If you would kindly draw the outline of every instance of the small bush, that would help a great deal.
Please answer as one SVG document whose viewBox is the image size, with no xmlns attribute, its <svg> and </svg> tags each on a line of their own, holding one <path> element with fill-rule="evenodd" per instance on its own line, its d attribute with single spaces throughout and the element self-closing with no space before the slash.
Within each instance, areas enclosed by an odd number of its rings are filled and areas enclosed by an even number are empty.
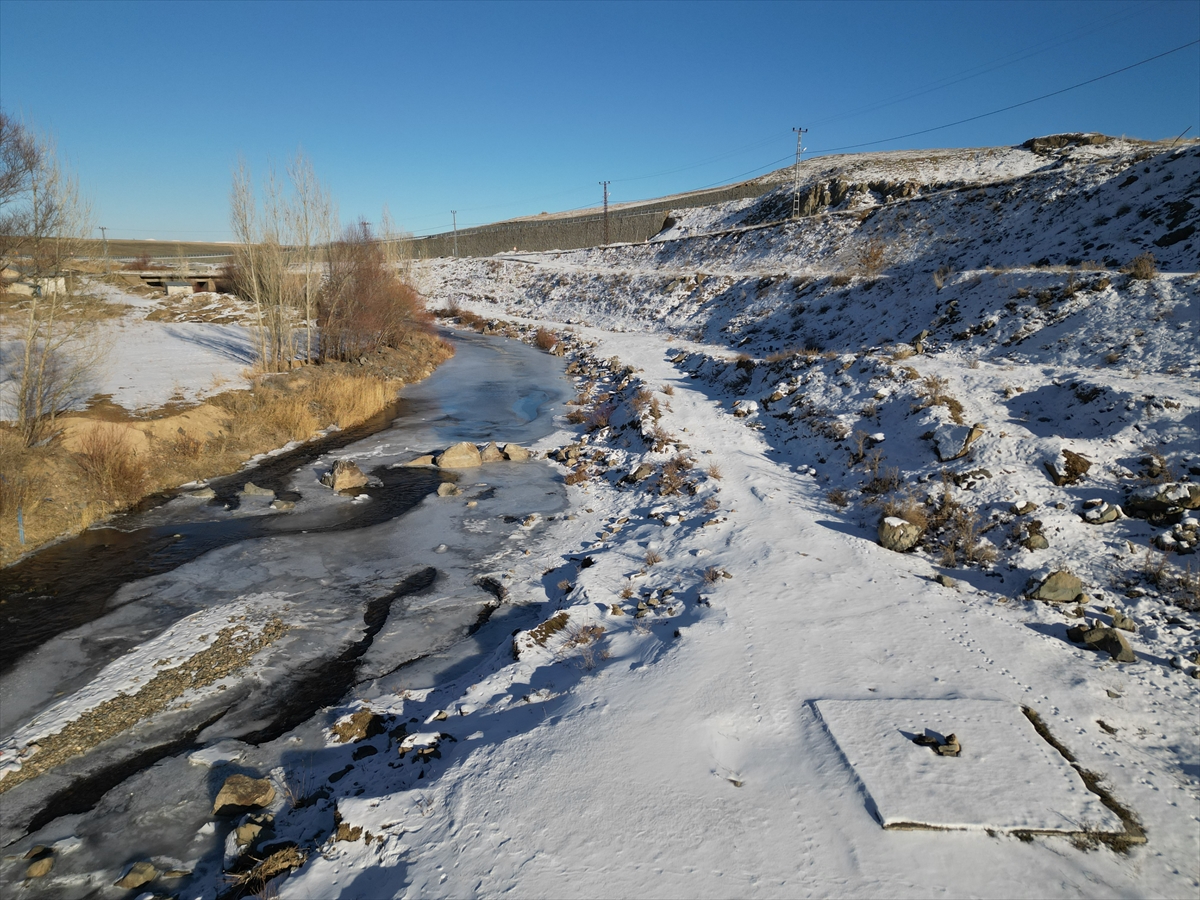
<svg viewBox="0 0 1200 900">
<path fill-rule="evenodd" d="M 653 566 L 662 561 L 663 557 L 656 550 L 648 550 L 644 558 L 645 566 Z"/>
<path fill-rule="evenodd" d="M 539 328 L 534 337 L 534 345 L 538 348 L 547 351 L 552 350 L 560 341 L 559 337 L 552 332 L 544 328 Z"/>
<path fill-rule="evenodd" d="M 705 584 L 710 585 L 714 584 L 720 581 L 724 574 L 723 570 L 715 566 L 710 566 L 703 572 L 703 580 Z"/>
<path fill-rule="evenodd" d="M 857 256 L 857 267 L 860 274 L 869 279 L 876 279 L 887 266 L 886 251 L 886 243 L 882 238 L 874 237 L 859 249 Z"/>
<path fill-rule="evenodd" d="M 826 493 L 826 499 L 833 505 L 841 509 L 848 507 L 850 501 L 848 493 L 843 488 L 834 488 Z"/>
<path fill-rule="evenodd" d="M 667 383 L 663 385 L 661 389 L 664 394 L 668 396 L 673 396 L 675 392 L 673 385 Z"/>
<path fill-rule="evenodd" d="M 715 480 L 719 480 L 724 476 L 720 467 L 717 463 L 712 463 L 705 471 L 707 476 Z"/>
<path fill-rule="evenodd" d="M 79 450 L 75 455 L 77 463 L 87 478 L 107 501 L 118 503 L 127 503 L 141 497 L 147 480 L 146 467 L 129 444 L 124 430 L 113 424 L 98 424 L 82 437 Z"/>
<path fill-rule="evenodd" d="M 1151 253 L 1147 252 L 1136 257 L 1121 270 L 1133 280 L 1151 280 L 1157 276 L 1158 272 L 1154 257 Z"/>
</svg>

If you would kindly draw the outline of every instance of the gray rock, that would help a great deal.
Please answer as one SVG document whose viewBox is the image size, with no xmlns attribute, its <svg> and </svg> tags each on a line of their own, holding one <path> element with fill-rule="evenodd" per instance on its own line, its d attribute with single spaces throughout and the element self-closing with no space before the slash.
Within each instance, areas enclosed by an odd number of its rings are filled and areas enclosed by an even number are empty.
<svg viewBox="0 0 1200 900">
<path fill-rule="evenodd" d="M 505 458 L 497 445 L 494 441 L 487 444 L 480 455 L 482 462 L 487 463 L 500 461 Z"/>
<path fill-rule="evenodd" d="M 286 511 L 294 509 L 296 505 L 294 501 L 276 499 L 270 504 L 271 508 L 282 511 Z"/>
<path fill-rule="evenodd" d="M 1083 513 L 1083 520 L 1091 524 L 1106 524 L 1117 520 L 1122 517 L 1122 512 L 1119 506 L 1104 502 L 1099 505 L 1087 510 Z"/>
<path fill-rule="evenodd" d="M 457 496 L 461 493 L 459 489 L 455 484 L 448 482 L 443 482 L 438 486 L 437 493 L 438 497 L 450 497 Z"/>
<path fill-rule="evenodd" d="M 914 547 L 922 535 L 923 531 L 921 527 L 899 517 L 887 516 L 881 520 L 878 529 L 878 538 L 880 545 L 887 549 L 897 552 L 904 552 Z"/>
<path fill-rule="evenodd" d="M 502 449 L 505 458 L 512 461 L 527 461 L 531 456 L 530 452 L 525 448 L 515 443 L 506 443 Z"/>
<path fill-rule="evenodd" d="M 1045 536 L 1041 532 L 1036 533 L 1031 533 L 1022 544 L 1029 550 L 1041 550 L 1048 549 L 1049 543 Z"/>
<path fill-rule="evenodd" d="M 1114 628 L 1132 633 L 1136 633 L 1137 629 L 1137 624 L 1131 617 L 1119 611 L 1114 610 L 1110 612 L 1112 619 Z"/>
<path fill-rule="evenodd" d="M 477 467 L 482 464 L 482 459 L 478 449 L 472 442 L 460 442 L 449 447 L 442 453 L 434 458 L 434 463 L 440 468 L 468 468 Z"/>
<path fill-rule="evenodd" d="M 214 802 L 213 813 L 219 815 L 250 808 L 259 808 L 267 806 L 275 799 L 275 789 L 268 778 L 255 779 L 243 774 L 235 774 L 226 779 Z"/>
<path fill-rule="evenodd" d="M 1012 511 L 1015 515 L 1027 515 L 1037 510 L 1038 506 L 1036 503 L 1026 500 L 1022 500 L 1013 504 Z"/>
<path fill-rule="evenodd" d="M 935 581 L 940 585 L 949 588 L 957 588 L 957 581 L 953 578 L 943 573 L 939 573 L 935 578 Z"/>
<path fill-rule="evenodd" d="M 1077 643 L 1083 643 L 1091 649 L 1109 653 L 1112 658 L 1119 662 L 1136 662 L 1137 658 L 1124 636 L 1118 631 L 1112 628 L 1104 626 L 1096 626 L 1089 628 L 1074 628 L 1068 629 L 1068 638 Z"/>
<path fill-rule="evenodd" d="M 627 480 L 633 483 L 639 483 L 650 477 L 653 473 L 654 469 L 652 465 L 648 463 L 642 463 L 627 476 Z"/>
<path fill-rule="evenodd" d="M 115 886 L 125 889 L 130 889 L 140 887 L 154 880 L 159 875 L 159 870 L 151 863 L 147 861 L 141 861 L 134 864 L 121 879 L 115 882 Z"/>
<path fill-rule="evenodd" d="M 1129 515 L 1143 518 L 1147 518 L 1169 514 L 1186 509 L 1200 509 L 1200 484 L 1183 483 L 1150 484 L 1134 490 L 1129 496 L 1125 506 Z"/>
<path fill-rule="evenodd" d="M 934 438 L 935 450 L 939 460 L 945 462 L 961 458 L 966 455 L 971 445 L 985 433 L 984 425 L 978 423 L 969 427 L 962 425 L 943 423 L 934 428 Z"/>
<path fill-rule="evenodd" d="M 1030 595 L 1034 599 L 1052 603 L 1065 603 L 1075 601 L 1083 592 L 1083 586 L 1081 580 L 1065 569 L 1050 573 Z"/>
<path fill-rule="evenodd" d="M 203 500 L 211 500 L 216 498 L 216 492 L 210 487 L 203 487 L 198 489 L 187 492 L 185 496 L 192 499 Z"/>
<path fill-rule="evenodd" d="M 331 469 L 321 479 L 321 483 L 337 492 L 352 490 L 364 486 L 368 483 L 368 479 L 354 461 L 347 459 L 338 459 Z"/>
<path fill-rule="evenodd" d="M 434 456 L 427 454 L 418 457 L 403 464 L 403 466 L 409 467 L 428 466 L 434 465 Z"/>
<path fill-rule="evenodd" d="M 274 491 L 256 485 L 252 482 L 248 482 L 244 484 L 241 494 L 247 496 L 268 497 L 273 499 L 275 495 Z"/>
</svg>

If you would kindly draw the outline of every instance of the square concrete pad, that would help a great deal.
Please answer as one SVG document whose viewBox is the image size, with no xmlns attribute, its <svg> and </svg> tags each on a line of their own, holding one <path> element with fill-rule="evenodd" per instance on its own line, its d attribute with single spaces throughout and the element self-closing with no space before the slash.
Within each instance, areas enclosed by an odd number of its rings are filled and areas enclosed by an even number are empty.
<svg viewBox="0 0 1200 900">
<path fill-rule="evenodd" d="M 1040 737 L 1019 707 L 1006 701 L 881 699 L 877 700 L 823 700 L 814 702 L 820 716 L 874 803 L 876 816 L 885 828 L 924 827 L 949 829 L 1124 832 L 1120 819 L 1086 788 L 1080 776 L 1062 756 Z M 931 748 L 913 743 L 911 737 L 928 732 L 943 736 L 954 733 L 963 747 L 961 757 L 939 757 Z"/>
</svg>

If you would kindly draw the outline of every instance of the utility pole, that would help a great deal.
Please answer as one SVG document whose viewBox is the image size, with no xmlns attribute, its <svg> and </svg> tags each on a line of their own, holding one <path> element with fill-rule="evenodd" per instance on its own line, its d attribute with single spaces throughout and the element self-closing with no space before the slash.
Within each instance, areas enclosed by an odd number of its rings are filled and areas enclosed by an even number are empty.
<svg viewBox="0 0 1200 900">
<path fill-rule="evenodd" d="M 457 231 L 456 216 L 456 211 L 452 209 L 453 225 L 453 231 L 454 235 L 453 242 L 453 254 L 456 258 L 458 255 Z"/>
<path fill-rule="evenodd" d="M 604 245 L 609 245 L 609 228 L 608 205 L 608 186 L 611 182 L 606 180 L 599 182 L 603 188 L 604 231 Z"/>
<path fill-rule="evenodd" d="M 794 190 L 792 216 L 793 219 L 798 218 L 800 214 L 800 173 L 799 166 L 803 149 L 802 145 L 803 135 L 807 133 L 807 128 L 794 128 L 792 129 L 797 135 L 796 156 L 796 160 L 794 168 Z"/>
<path fill-rule="evenodd" d="M 98 226 L 98 229 L 102 231 L 103 253 L 104 261 L 107 268 L 108 260 L 108 248 L 106 234 L 106 226 Z"/>
</svg>

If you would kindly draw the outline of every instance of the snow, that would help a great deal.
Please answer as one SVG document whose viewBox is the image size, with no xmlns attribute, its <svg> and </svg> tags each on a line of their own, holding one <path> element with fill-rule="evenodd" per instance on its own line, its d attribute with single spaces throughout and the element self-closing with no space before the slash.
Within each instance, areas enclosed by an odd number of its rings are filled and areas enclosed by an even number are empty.
<svg viewBox="0 0 1200 900">
<path fill-rule="evenodd" d="M 1119 505 L 1143 482 L 1143 457 L 1158 452 L 1174 480 L 1192 484 L 1200 441 L 1195 244 L 1153 244 L 1200 215 L 1168 205 L 1194 195 L 1200 155 L 1120 141 L 1043 156 L 1015 148 L 813 160 L 805 177 L 915 181 L 915 198 L 883 202 L 870 191 L 798 223 L 748 224 L 753 202 L 677 214 L 676 229 L 651 243 L 501 258 L 425 261 L 418 270 L 431 308 L 454 302 L 487 317 L 570 331 L 611 367 L 574 375 L 573 391 L 611 394 L 609 425 L 588 434 L 560 416 L 537 436 L 541 451 L 577 443 L 591 476 L 537 507 L 535 481 L 492 497 L 466 475 L 458 500 L 429 500 L 397 529 L 296 537 L 211 554 L 189 571 L 128 588 L 133 602 L 228 602 L 267 589 L 322 608 L 306 640 L 339 640 L 355 616 L 327 598 L 400 575 L 398 557 L 452 570 L 502 572 L 508 598 L 466 648 L 392 672 L 386 662 L 416 645 L 412 626 L 446 598 L 452 615 L 467 594 L 443 589 L 379 631 L 361 681 L 339 706 L 257 748 L 217 742 L 195 763 L 144 773 L 91 812 L 11 845 L 83 838 L 132 859 L 129 844 L 104 844 L 115 823 L 148 843 L 164 807 L 197 837 L 185 897 L 215 897 L 229 822 L 212 829 L 196 775 L 220 764 L 309 784 L 312 803 L 282 806 L 273 827 L 309 851 L 306 864 L 269 887 L 280 897 L 551 896 L 1195 896 L 1200 887 L 1200 681 L 1192 676 L 1198 617 L 1166 581 L 1147 576 L 1157 526 L 1135 518 L 1085 522 L 1085 500 Z M 935 547 L 897 555 L 876 544 L 882 511 L 871 483 L 893 469 L 901 490 L 931 514 L 947 490 L 995 552 L 996 561 L 946 563 Z M 1107 625 L 1115 608 L 1138 621 L 1127 635 L 1139 661 L 1126 665 L 1067 640 L 1070 611 L 1024 598 L 1029 581 L 1068 567 L 1085 582 L 1087 619 Z M 403 442 L 378 439 L 343 453 L 389 465 L 449 439 L 481 438 L 473 418 L 511 415 L 520 399 L 463 392 Z M 1122 825 L 1078 773 L 1091 772 L 1146 830 L 1146 844 L 1089 850 L 1077 831 L 1121 832 Z M 387 720 L 384 732 L 358 743 L 336 743 L 328 725 L 366 707 Z M 875 235 L 887 240 L 889 263 L 879 276 L 837 281 Z M 1093 462 L 1080 485 L 1053 485 L 1042 466 L 1070 448 Z M 959 759 L 936 756 L 903 734 L 955 732 L 964 746 Z M 1153 248 L 1163 275 L 1131 281 L 1113 264 Z M 662 495 L 663 466 L 680 455 L 692 490 Z M 1039 736 L 1021 709 L 1035 712 L 1075 765 Z M 1038 522 L 1051 547 L 1026 550 L 1020 537 Z M 659 402 L 661 417 L 634 412 L 643 388 Z M 98 873 L 108 864 L 100 849 L 72 852 Z M 363 830 L 357 840 L 333 840 L 334 823 Z M 964 424 L 984 427 L 961 460 Z M 656 473 L 636 486 L 623 479 L 648 462 Z"/>
<path fill-rule="evenodd" d="M 1014 704 L 992 700 L 820 700 L 814 705 L 867 792 L 884 827 L 913 826 L 960 829 L 1083 831 L 1123 832 L 1121 820 L 1101 803 L 1066 760 L 1037 735 L 1031 724 Z M 943 740 L 953 733 L 963 748 L 959 757 L 937 756 L 931 748 L 914 743 L 912 738 L 931 732 Z"/>
</svg>

